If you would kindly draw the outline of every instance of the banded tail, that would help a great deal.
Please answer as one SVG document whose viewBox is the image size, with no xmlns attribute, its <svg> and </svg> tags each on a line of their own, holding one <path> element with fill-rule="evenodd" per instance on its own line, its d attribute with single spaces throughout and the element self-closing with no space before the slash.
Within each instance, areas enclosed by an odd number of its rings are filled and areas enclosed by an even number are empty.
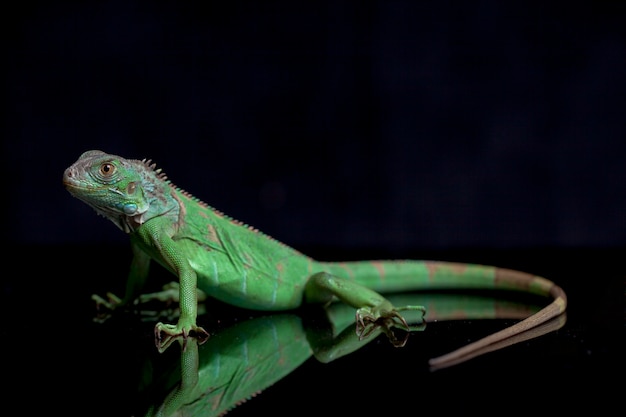
<svg viewBox="0 0 626 417">
<path fill-rule="evenodd" d="M 361 283 L 374 290 L 383 293 L 426 290 L 467 289 L 483 289 L 508 290 L 539 295 L 552 298 L 550 304 L 523 320 L 515 324 L 444 355 L 431 359 L 428 364 L 433 368 L 443 368 L 485 349 L 538 327 L 563 314 L 567 306 L 567 297 L 563 289 L 553 282 L 545 278 L 520 271 L 492 266 L 439 261 L 365 261 L 325 263 L 324 267 L 333 274 Z"/>
</svg>

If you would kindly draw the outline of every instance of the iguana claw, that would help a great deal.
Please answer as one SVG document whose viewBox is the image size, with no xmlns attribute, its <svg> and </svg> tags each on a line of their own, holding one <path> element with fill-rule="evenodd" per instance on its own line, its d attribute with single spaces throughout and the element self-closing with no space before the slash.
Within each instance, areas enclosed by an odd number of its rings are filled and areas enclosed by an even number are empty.
<svg viewBox="0 0 626 417">
<path fill-rule="evenodd" d="M 425 308 L 421 306 L 405 306 L 407 307 L 395 308 L 389 311 L 385 310 L 378 313 L 369 308 L 361 308 L 356 311 L 356 332 L 360 340 L 367 338 L 378 328 L 386 334 L 392 344 L 397 347 L 404 346 L 408 338 L 408 333 L 416 328 L 409 325 L 405 319 L 399 312 L 402 310 L 417 310 L 425 314 Z M 407 332 L 401 340 L 396 337 L 392 329 L 402 327 Z M 423 327 L 425 323 L 421 323 L 419 327 Z"/>
<path fill-rule="evenodd" d="M 91 295 L 91 299 L 95 302 L 96 312 L 96 316 L 93 320 L 99 323 L 103 323 L 111 317 L 113 311 L 120 308 L 123 304 L 122 299 L 109 291 L 106 295 L 106 299 L 96 294 Z"/>
<path fill-rule="evenodd" d="M 163 352 L 176 340 L 183 338 L 183 351 L 185 347 L 187 339 L 191 336 L 197 338 L 200 345 L 203 343 L 209 338 L 209 333 L 201 327 L 196 325 L 186 326 L 182 324 L 173 325 L 161 323 L 160 322 L 155 325 L 154 334 L 155 332 L 155 344 L 159 352 Z"/>
</svg>

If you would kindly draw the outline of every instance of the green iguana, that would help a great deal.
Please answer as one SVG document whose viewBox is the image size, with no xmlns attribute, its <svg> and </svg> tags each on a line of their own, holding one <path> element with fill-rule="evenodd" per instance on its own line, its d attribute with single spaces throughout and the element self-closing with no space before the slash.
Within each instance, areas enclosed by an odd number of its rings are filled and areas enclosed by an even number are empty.
<svg viewBox="0 0 626 417">
<path fill-rule="evenodd" d="M 338 299 L 356 308 L 356 332 L 361 337 L 366 337 L 379 326 L 390 336 L 392 327 L 410 329 L 400 312 L 404 310 L 424 310 L 423 306 L 393 306 L 381 293 L 413 291 L 428 289 L 502 289 L 533 293 L 552 298 L 551 303 L 532 316 L 509 327 L 466 346 L 445 357 L 450 360 L 535 327 L 564 312 L 567 304 L 565 292 L 550 280 L 523 272 L 491 266 L 448 262 L 411 260 L 390 260 L 327 262 L 316 260 L 261 232 L 220 212 L 172 183 L 162 171 L 150 160 L 127 159 L 97 150 L 90 150 L 82 154 L 76 162 L 65 170 L 62 183 L 70 193 L 90 206 L 130 236 L 133 253 L 125 296 L 120 299 L 109 293 L 109 300 L 97 299 L 111 308 L 130 303 L 137 297 L 148 275 L 151 260 L 155 260 L 178 277 L 180 315 L 176 324 L 157 323 L 155 327 L 156 347 L 166 347 L 179 336 L 207 338 L 209 334 L 197 324 L 197 288 L 221 301 L 246 309 L 273 311 L 296 309 L 306 303 L 328 303 Z"/>
</svg>

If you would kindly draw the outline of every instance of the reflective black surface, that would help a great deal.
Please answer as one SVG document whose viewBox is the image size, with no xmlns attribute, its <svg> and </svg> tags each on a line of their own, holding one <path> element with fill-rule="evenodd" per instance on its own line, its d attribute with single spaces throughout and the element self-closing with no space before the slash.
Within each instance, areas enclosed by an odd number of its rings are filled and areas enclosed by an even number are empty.
<svg viewBox="0 0 626 417">
<path fill-rule="evenodd" d="M 467 320 L 428 323 L 424 331 L 411 333 L 404 348 L 394 348 L 383 335 L 354 352 L 327 364 L 309 357 L 259 395 L 232 411 L 232 415 L 256 415 L 261 412 L 287 416 L 305 410 L 315 414 L 342 413 L 369 415 L 381 407 L 386 414 L 431 412 L 446 413 L 485 411 L 494 415 L 505 410 L 572 412 L 589 405 L 599 413 L 609 410 L 620 399 L 614 395 L 623 374 L 624 298 L 624 271 L 621 249 L 521 250 L 468 250 L 402 253 L 366 250 L 358 252 L 313 249 L 306 252 L 318 258 L 331 260 L 382 257 L 410 257 L 493 264 L 527 271 L 548 277 L 561 285 L 570 297 L 566 321 L 560 329 L 442 370 L 430 371 L 427 360 L 513 323 L 517 319 Z M 10 384 L 4 398 L 13 399 L 32 414 L 54 412 L 81 415 L 138 415 L 146 404 L 159 401 L 160 395 L 149 390 L 165 375 L 175 380 L 178 372 L 169 369 L 180 365 L 180 350 L 177 344 L 161 354 L 155 350 L 152 331 L 154 323 L 130 312 L 116 314 L 103 323 L 94 322 L 95 310 L 89 295 L 113 290 L 121 293 L 130 255 L 128 247 L 105 246 L 14 247 L 4 256 L 22 266 L 7 268 L 3 282 L 3 339 L 4 379 Z M 213 336 L 263 314 L 236 309 L 217 302 L 209 302 L 199 321 Z M 148 288 L 158 288 L 172 277 L 155 266 Z M 537 302 L 533 299 L 513 297 L 512 301 Z M 311 318 L 308 309 L 299 317 Z"/>
</svg>

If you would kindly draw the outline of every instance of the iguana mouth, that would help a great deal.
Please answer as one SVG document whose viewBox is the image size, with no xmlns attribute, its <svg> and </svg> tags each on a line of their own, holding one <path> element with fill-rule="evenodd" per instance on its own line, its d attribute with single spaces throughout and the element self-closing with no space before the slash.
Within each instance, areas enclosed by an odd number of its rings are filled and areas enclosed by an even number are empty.
<svg viewBox="0 0 626 417">
<path fill-rule="evenodd" d="M 63 184 L 65 188 L 72 196 L 77 197 L 86 190 L 91 188 L 86 186 L 85 186 L 79 182 L 72 180 L 66 180 L 64 177 Z"/>
<path fill-rule="evenodd" d="M 66 181 L 64 178 L 63 185 L 65 188 L 71 195 L 75 196 L 83 190 L 86 188 L 77 183 L 72 181 Z"/>
<path fill-rule="evenodd" d="M 76 183 L 72 181 L 66 180 L 64 177 L 63 182 L 63 186 L 67 189 L 69 190 L 74 189 L 80 189 L 84 187 L 82 187 Z"/>
<path fill-rule="evenodd" d="M 90 186 L 85 184 L 84 181 L 81 181 L 76 174 L 77 173 L 69 168 L 65 170 L 62 181 L 64 187 L 72 194 L 74 194 L 76 190 L 83 190 L 94 189 L 97 187 Z"/>
</svg>

